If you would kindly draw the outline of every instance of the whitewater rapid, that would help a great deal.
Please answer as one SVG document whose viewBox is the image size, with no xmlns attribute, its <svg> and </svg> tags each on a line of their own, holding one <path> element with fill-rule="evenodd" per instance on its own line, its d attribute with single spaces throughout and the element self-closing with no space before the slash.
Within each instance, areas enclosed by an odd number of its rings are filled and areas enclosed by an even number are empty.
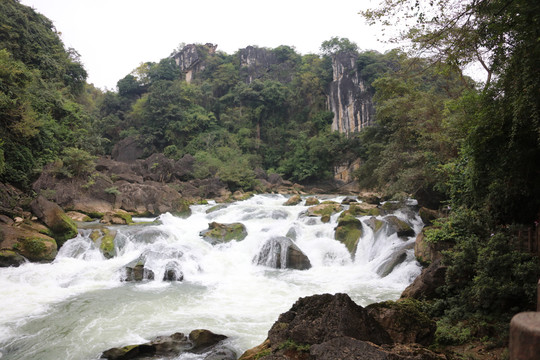
<svg viewBox="0 0 540 360">
<path fill-rule="evenodd" d="M 21 267 L 0 268 L 0 359 L 99 359 L 100 354 L 109 348 L 145 342 L 157 336 L 200 329 L 206 329 L 228 336 L 227 344 L 239 354 L 265 340 L 268 331 L 279 315 L 288 310 L 299 297 L 323 293 L 347 293 L 358 304 L 364 306 L 374 302 L 397 299 L 402 291 L 420 272 L 412 247 L 414 237 L 403 240 L 396 235 L 376 234 L 366 225 L 353 262 L 345 246 L 333 238 L 339 214 L 333 215 L 329 223 L 305 216 L 306 206 L 283 206 L 288 197 L 280 195 L 257 195 L 247 200 L 230 204 L 224 208 L 207 213 L 215 204 L 192 206 L 192 215 L 184 219 L 168 214 L 161 215 L 155 223 L 130 226 L 110 226 L 116 232 L 116 256 L 107 260 L 89 237 L 90 230 L 81 230 L 77 237 L 66 242 L 53 262 L 48 264 L 27 263 Z M 295 233 L 294 243 L 308 256 L 312 266 L 309 270 L 278 270 L 255 265 L 254 260 L 266 239 Z M 199 234 L 213 221 L 221 223 L 239 222 L 245 225 L 248 235 L 244 240 L 211 246 Z M 146 267 L 155 273 L 155 281 L 123 282 L 125 265 L 139 258 L 140 254 L 146 254 Z M 166 268 L 172 263 L 179 268 L 185 279 L 180 282 L 161 281 Z M 418 234 L 423 224 L 418 216 L 397 212 L 398 217 L 409 222 Z M 393 267 L 388 275 L 381 273 L 381 267 L 398 254 L 405 254 L 405 260 Z M 182 355 L 177 359 L 198 359 L 201 355 Z M 341 203 L 342 195 L 330 199 Z"/>
</svg>

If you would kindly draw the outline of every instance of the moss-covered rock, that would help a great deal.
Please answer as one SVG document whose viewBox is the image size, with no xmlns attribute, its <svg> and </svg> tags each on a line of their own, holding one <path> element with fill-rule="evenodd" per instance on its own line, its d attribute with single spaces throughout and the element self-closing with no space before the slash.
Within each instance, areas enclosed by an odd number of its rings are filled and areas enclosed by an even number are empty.
<svg viewBox="0 0 540 360">
<path fill-rule="evenodd" d="M 387 228 L 387 235 L 391 235 L 397 233 L 398 237 L 409 237 L 415 235 L 414 229 L 408 224 L 404 221 L 393 215 L 391 215 L 384 218 L 388 225 Z"/>
<path fill-rule="evenodd" d="M 2 249 L 4 250 L 0 250 L 0 267 L 7 267 L 12 266 L 16 267 L 26 262 L 26 258 L 15 251 L 14 250 Z"/>
<path fill-rule="evenodd" d="M 297 205 L 302 202 L 302 197 L 301 199 L 300 195 L 293 195 L 282 205 L 287 206 L 292 206 Z"/>
<path fill-rule="evenodd" d="M 48 226 L 58 246 L 61 247 L 67 240 L 75 237 L 78 231 L 75 223 L 59 206 L 42 196 L 38 196 L 30 205 L 34 214 L 46 225 Z"/>
<path fill-rule="evenodd" d="M 88 222 L 92 221 L 92 218 L 89 216 L 80 212 L 73 211 L 69 211 L 65 214 L 67 214 L 69 218 L 70 218 L 74 221 L 83 222 Z"/>
<path fill-rule="evenodd" d="M 315 197 L 308 197 L 307 199 L 306 197 L 305 204 L 307 206 L 312 206 L 320 204 L 320 200 Z"/>
<path fill-rule="evenodd" d="M 225 208 L 229 206 L 228 204 L 218 204 L 206 210 L 206 212 L 207 214 L 212 213 L 216 211 L 218 211 Z"/>
<path fill-rule="evenodd" d="M 176 216 L 183 218 L 187 218 L 187 217 L 191 216 L 192 212 L 189 201 L 185 199 L 181 198 L 176 201 L 173 204 L 174 209 L 171 213 Z"/>
<path fill-rule="evenodd" d="M 352 202 L 354 203 L 350 203 L 349 209 L 347 211 L 351 214 L 355 216 L 366 216 L 370 215 L 372 216 L 376 216 L 380 214 L 380 210 L 375 205 L 364 203 L 356 203 Z"/>
<path fill-rule="evenodd" d="M 366 220 L 367 227 L 368 225 L 373 231 L 376 235 L 382 229 L 385 223 L 384 221 L 380 220 L 373 216 Z"/>
<path fill-rule="evenodd" d="M 354 216 L 350 214 L 340 215 L 335 232 L 335 239 L 343 243 L 354 259 L 354 257 L 357 249 L 358 243 L 362 235 L 362 222 Z"/>
<path fill-rule="evenodd" d="M 307 208 L 307 215 L 311 217 L 321 217 L 321 222 L 329 222 L 332 215 L 339 212 L 343 210 L 343 208 L 340 204 L 333 202 L 324 202 L 318 205 Z"/>
<path fill-rule="evenodd" d="M 9 251 L 13 251 L 31 261 L 38 262 L 46 262 L 54 260 L 57 253 L 57 246 L 54 238 L 48 236 L 37 231 L 18 227 L 0 224 L 0 248 Z"/>
<path fill-rule="evenodd" d="M 239 223 L 224 224 L 213 222 L 209 223 L 209 227 L 207 230 L 201 231 L 200 235 L 202 236 L 204 240 L 214 244 L 228 242 L 234 240 L 241 241 L 247 236 L 247 232 L 246 228 L 243 224 Z"/>
<path fill-rule="evenodd" d="M 106 258 L 110 258 L 114 257 L 116 253 L 115 248 L 115 242 L 114 242 L 116 235 L 116 231 L 112 231 L 108 229 L 103 229 L 104 234 L 100 242 L 100 247 L 99 245 L 100 250 Z"/>
<path fill-rule="evenodd" d="M 421 302 L 413 299 L 403 299 L 398 301 L 388 301 L 372 304 L 367 307 L 368 312 L 388 333 L 394 342 L 403 344 L 412 343 L 417 343 L 427 346 L 432 343 L 435 335 L 436 323 L 423 311 Z"/>
<path fill-rule="evenodd" d="M 121 210 L 118 210 L 113 212 L 109 212 L 104 215 L 100 221 L 101 223 L 111 225 L 128 225 L 133 223 L 132 217 L 131 214 L 130 214 L 125 211 Z"/>
</svg>

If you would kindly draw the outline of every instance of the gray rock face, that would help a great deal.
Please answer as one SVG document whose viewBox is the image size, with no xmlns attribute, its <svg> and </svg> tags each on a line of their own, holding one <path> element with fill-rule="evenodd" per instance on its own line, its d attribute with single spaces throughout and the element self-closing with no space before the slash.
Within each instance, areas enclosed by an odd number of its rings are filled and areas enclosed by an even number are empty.
<svg viewBox="0 0 540 360">
<path fill-rule="evenodd" d="M 342 52 L 333 56 L 332 62 L 333 72 L 333 80 L 330 86 L 330 93 L 329 98 L 330 110 L 334 113 L 334 117 L 332 125 L 332 130 L 347 134 L 357 132 L 373 123 L 374 119 L 374 107 L 372 98 L 372 94 L 368 91 L 368 86 L 360 76 L 357 69 L 357 55 L 353 53 Z"/>
<path fill-rule="evenodd" d="M 207 55 L 213 55 L 217 49 L 217 45 L 209 43 L 204 45 L 188 44 L 179 52 L 174 56 L 174 60 L 184 74 L 186 82 L 190 83 L 194 76 L 204 70 L 206 66 L 205 60 Z"/>
<path fill-rule="evenodd" d="M 311 268 L 311 264 L 308 257 L 295 245 L 291 239 L 284 237 L 276 237 L 268 240 L 263 246 L 254 261 L 257 265 L 261 265 L 279 269 L 283 269 L 287 268 L 290 269 L 305 270 Z"/>
</svg>

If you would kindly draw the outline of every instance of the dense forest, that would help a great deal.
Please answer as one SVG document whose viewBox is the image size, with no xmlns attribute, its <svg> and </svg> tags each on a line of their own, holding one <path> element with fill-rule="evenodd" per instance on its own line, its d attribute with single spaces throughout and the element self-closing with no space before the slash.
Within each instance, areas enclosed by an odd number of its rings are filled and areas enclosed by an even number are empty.
<svg viewBox="0 0 540 360">
<path fill-rule="evenodd" d="M 438 342 L 457 343 L 480 337 L 504 342 L 505 329 L 512 314 L 535 307 L 536 285 L 540 272 L 537 258 L 514 247 L 519 229 L 537 229 L 540 214 L 540 2 L 517 0 L 432 1 L 427 4 L 404 0 L 387 1 L 385 6 L 363 14 L 371 22 L 391 23 L 405 12 L 412 25 L 398 36 L 409 43 L 413 51 L 359 51 L 357 45 L 341 37 L 322 42 L 320 54 L 301 55 L 288 45 L 265 50 L 278 60 L 272 68 L 249 81 L 238 54 L 212 53 L 206 45 L 196 44 L 207 65 L 188 82 L 173 57 L 186 47 L 182 45 L 159 63 L 145 62 L 118 81 L 116 91 L 103 91 L 86 82 L 87 74 L 75 49 L 66 49 L 50 20 L 14 0 L 0 1 L 0 181 L 27 191 L 45 165 L 55 163 L 59 177 L 85 176 L 93 172 L 93 159 L 110 154 L 116 143 L 128 137 L 136 138 L 147 156 L 158 152 L 177 160 L 188 154 L 196 158 L 195 178 L 218 177 L 232 189 L 254 190 L 257 171 L 276 173 L 296 183 L 332 179 L 334 168 L 346 159 L 362 160 L 355 174 L 360 189 L 377 191 L 386 199 L 398 200 L 411 196 L 434 210 L 446 209 L 447 214 L 424 231 L 429 242 L 449 245 L 443 255 L 447 269 L 445 284 L 439 288 L 436 298 L 421 305 L 439 320 Z M 330 130 L 333 117 L 327 106 L 328 87 L 332 79 L 332 57 L 339 52 L 355 52 L 358 71 L 369 86 L 375 102 L 375 125 L 348 136 Z M 486 82 L 477 83 L 462 73 L 465 64 L 478 61 L 486 71 Z"/>
</svg>

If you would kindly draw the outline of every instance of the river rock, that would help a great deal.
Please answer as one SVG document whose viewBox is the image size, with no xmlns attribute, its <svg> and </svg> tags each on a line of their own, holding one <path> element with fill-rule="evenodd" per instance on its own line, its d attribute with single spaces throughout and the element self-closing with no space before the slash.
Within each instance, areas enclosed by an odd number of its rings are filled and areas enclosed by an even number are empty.
<svg viewBox="0 0 540 360">
<path fill-rule="evenodd" d="M 371 228 L 373 230 L 374 234 L 378 234 L 379 232 L 383 227 L 385 223 L 384 221 L 378 219 L 374 216 L 371 217 L 365 221 L 365 224 Z"/>
<path fill-rule="evenodd" d="M 384 219 L 387 223 L 387 227 L 386 231 L 388 236 L 392 235 L 396 232 L 398 237 L 409 237 L 415 235 L 414 229 L 408 224 L 404 221 L 393 215 L 388 215 Z"/>
<path fill-rule="evenodd" d="M 122 210 L 118 210 L 114 212 L 109 212 L 105 213 L 100 221 L 100 223 L 110 225 L 127 225 L 133 223 L 132 216 L 128 213 Z"/>
<path fill-rule="evenodd" d="M 307 215 L 311 217 L 321 217 L 321 222 L 330 222 L 330 216 L 343 210 L 343 208 L 340 204 L 333 202 L 323 202 L 323 203 L 307 208 Z"/>
<path fill-rule="evenodd" d="M 410 300 L 392 301 L 388 301 L 369 305 L 366 309 L 371 316 L 388 332 L 394 343 L 399 343 L 403 344 L 412 343 L 417 343 L 426 346 L 430 346 L 434 339 L 436 327 L 436 323 L 425 313 L 421 309 L 417 301 Z"/>
<path fill-rule="evenodd" d="M 167 358 L 179 356 L 182 352 L 199 353 L 203 353 L 209 351 L 215 346 L 228 337 L 223 335 L 215 334 L 208 330 L 194 330 L 187 336 L 180 332 L 167 336 L 159 336 L 146 343 L 126 346 L 119 348 L 112 348 L 102 353 L 101 358 L 112 360 L 141 359 L 146 359 L 158 357 L 160 358 L 167 357 Z M 217 356 L 210 359 L 219 359 Z M 214 355 L 218 355 L 217 351 Z"/>
<path fill-rule="evenodd" d="M 13 250 L 0 250 L 0 267 L 8 267 L 12 266 L 15 267 L 19 266 L 24 263 L 27 262 L 27 259 Z"/>
<path fill-rule="evenodd" d="M 317 205 L 321 202 L 315 197 L 307 197 L 305 201 L 305 206 L 312 206 Z"/>
<path fill-rule="evenodd" d="M 53 261 L 57 253 L 57 247 L 55 239 L 38 231 L 27 228 L 22 228 L 18 226 L 11 226 L 3 224 L 0 224 L 0 249 L 4 250 L 13 251 L 31 261 L 38 262 L 48 262 Z M 7 257 L 13 259 L 8 261 L 8 263 L 20 258 L 16 256 L 12 256 L 8 252 Z"/>
<path fill-rule="evenodd" d="M 200 232 L 200 236 L 202 236 L 204 240 L 212 244 L 224 243 L 233 240 L 241 241 L 247 236 L 247 232 L 246 228 L 243 224 L 239 223 L 224 224 L 213 222 L 209 224 L 209 228 L 206 230 Z"/>
<path fill-rule="evenodd" d="M 235 351 L 227 347 L 221 347 L 216 349 L 212 349 L 209 353 L 209 354 L 204 357 L 204 360 L 237 360 L 237 355 Z"/>
<path fill-rule="evenodd" d="M 278 269 L 287 269 L 305 270 L 311 268 L 311 264 L 308 257 L 296 246 L 292 240 L 286 237 L 278 237 L 270 239 L 264 244 L 256 257 L 255 257 L 254 262 L 258 265 L 266 266 Z"/>
<path fill-rule="evenodd" d="M 445 276 L 447 267 L 441 264 L 441 260 L 437 259 L 428 267 L 422 270 L 422 273 L 401 293 L 401 298 L 428 299 L 434 298 L 437 293 L 437 289 L 441 286 L 445 284 Z"/>
<path fill-rule="evenodd" d="M 335 239 L 341 242 L 345 245 L 347 249 L 350 253 L 352 258 L 354 259 L 359 241 L 362 235 L 362 223 L 360 220 L 353 216 L 344 212 L 340 215 L 337 226 L 335 230 Z"/>
<path fill-rule="evenodd" d="M 287 206 L 293 206 L 298 204 L 303 201 L 302 200 L 300 196 L 301 195 L 293 195 L 282 205 Z"/>
<path fill-rule="evenodd" d="M 350 205 L 352 203 L 358 203 L 358 202 L 357 198 L 351 197 L 345 197 L 341 202 L 341 204 L 346 205 Z"/>
<path fill-rule="evenodd" d="M 77 227 L 75 224 L 58 205 L 48 200 L 43 196 L 40 195 L 30 204 L 32 211 L 44 224 L 48 226 L 52 233 L 53 237 L 56 241 L 58 247 L 61 247 L 66 240 L 73 238 L 77 235 Z"/>
</svg>

